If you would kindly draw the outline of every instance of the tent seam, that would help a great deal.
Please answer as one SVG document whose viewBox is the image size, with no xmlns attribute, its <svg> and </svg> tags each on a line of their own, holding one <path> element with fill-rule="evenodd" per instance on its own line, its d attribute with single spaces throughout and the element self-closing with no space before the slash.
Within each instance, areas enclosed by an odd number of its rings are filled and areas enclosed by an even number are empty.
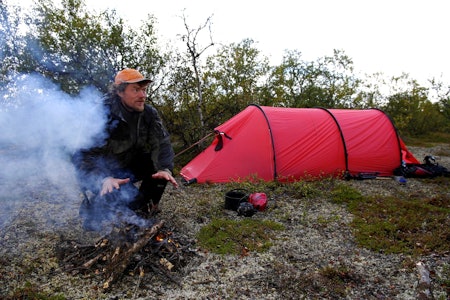
<svg viewBox="0 0 450 300">
<path fill-rule="evenodd" d="M 254 106 L 259 109 L 261 113 L 262 113 L 265 119 L 269 130 L 270 138 L 272 146 L 273 156 L 273 161 L 274 167 L 273 180 L 277 180 L 278 175 L 277 172 L 276 154 L 274 140 L 272 132 L 272 129 L 268 118 L 262 107 L 257 104 L 251 104 L 248 106 Z"/>
<path fill-rule="evenodd" d="M 376 110 L 382 113 L 389 121 L 393 128 L 395 133 L 398 146 L 399 162 L 399 166 L 403 165 L 402 146 L 401 148 L 400 137 L 398 131 L 393 121 L 389 115 L 384 111 L 378 108 L 372 108 L 370 109 Z"/>
<path fill-rule="evenodd" d="M 348 160 L 348 153 L 346 144 L 343 132 L 341 127 L 338 121 L 334 115 L 329 109 L 321 107 L 315 107 L 322 110 L 323 110 L 328 113 L 329 116 L 331 116 L 335 123 L 340 134 L 341 139 L 344 150 L 345 169 L 345 173 L 344 177 L 347 178 L 350 174 L 349 175 Z"/>
</svg>

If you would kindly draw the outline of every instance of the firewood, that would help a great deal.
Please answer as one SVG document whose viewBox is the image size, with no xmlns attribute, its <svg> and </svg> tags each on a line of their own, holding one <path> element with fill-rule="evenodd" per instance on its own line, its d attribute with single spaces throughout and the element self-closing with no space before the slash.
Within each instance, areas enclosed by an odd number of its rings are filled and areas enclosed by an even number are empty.
<svg viewBox="0 0 450 300">
<path fill-rule="evenodd" d="M 190 248 L 191 242 L 173 234 L 173 230 L 164 228 L 164 221 L 153 220 L 151 224 L 144 227 L 139 227 L 135 225 L 120 224 L 114 227 L 112 231 L 99 239 L 91 245 L 86 245 L 75 241 L 65 240 L 63 236 L 56 246 L 58 257 L 64 270 L 73 274 L 79 273 L 101 275 L 104 289 L 112 288 L 110 286 L 125 274 L 134 275 L 137 270 L 140 277 L 144 277 L 148 269 L 156 274 L 163 276 L 179 286 L 181 284 L 175 273 L 179 267 L 186 263 L 186 258 L 195 255 L 195 251 Z M 140 286 L 140 280 L 137 285 Z"/>
<path fill-rule="evenodd" d="M 84 263 L 82 266 L 82 267 L 87 269 L 89 268 L 97 262 L 103 255 L 104 254 L 100 253 L 98 255 Z"/>
<path fill-rule="evenodd" d="M 134 254 L 140 251 L 149 241 L 152 238 L 159 232 L 165 222 L 162 220 L 156 223 L 150 228 L 145 230 L 142 236 L 127 249 L 120 251 L 116 248 L 113 256 L 110 263 L 105 267 L 106 280 L 103 285 L 103 289 L 108 289 L 111 285 L 113 283 L 121 276 L 128 266 L 130 261 Z"/>
</svg>

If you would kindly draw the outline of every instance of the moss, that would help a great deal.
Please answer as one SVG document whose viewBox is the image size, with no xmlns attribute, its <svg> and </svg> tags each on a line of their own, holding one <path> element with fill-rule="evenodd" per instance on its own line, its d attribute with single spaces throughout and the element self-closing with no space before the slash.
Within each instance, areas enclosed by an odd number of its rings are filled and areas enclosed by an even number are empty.
<svg viewBox="0 0 450 300">
<path fill-rule="evenodd" d="M 283 225 L 272 221 L 251 219 L 236 220 L 218 219 L 212 219 L 211 223 L 203 227 L 197 235 L 198 242 L 200 246 L 212 252 L 220 254 L 245 254 L 249 251 L 254 251 L 259 252 L 266 251 L 272 244 L 271 240 L 276 238 L 275 232 L 279 230 L 284 230 Z"/>
<path fill-rule="evenodd" d="M 450 198 L 440 198 L 437 202 L 440 206 L 433 205 L 434 202 L 426 198 L 410 198 L 400 195 L 395 197 L 369 197 L 361 201 L 356 200 L 349 204 L 350 211 L 355 215 L 352 225 L 355 230 L 355 237 L 358 243 L 363 246 L 373 250 L 389 253 L 402 253 L 419 255 L 434 252 L 446 252 L 450 247 L 450 234 L 448 230 L 450 226 L 450 221 L 448 217 L 450 210 L 449 206 L 450 202 Z"/>
<path fill-rule="evenodd" d="M 16 289 L 11 297 L 12 298 L 6 298 L 6 300 L 9 299 L 26 299 L 47 300 L 64 300 L 67 298 L 66 297 L 60 294 L 55 295 L 51 295 L 47 293 L 42 292 L 39 288 L 39 287 L 29 282 L 26 282 L 23 287 Z"/>
<path fill-rule="evenodd" d="M 336 184 L 331 192 L 331 199 L 333 203 L 339 204 L 357 202 L 358 202 L 364 199 L 363 198 L 360 192 L 353 188 L 348 186 L 349 185 L 339 184 L 340 183 Z"/>
<path fill-rule="evenodd" d="M 445 290 L 448 296 L 449 294 L 450 296 L 450 266 L 449 264 L 445 264 L 443 268 L 440 276 L 438 276 L 437 281 Z"/>
</svg>

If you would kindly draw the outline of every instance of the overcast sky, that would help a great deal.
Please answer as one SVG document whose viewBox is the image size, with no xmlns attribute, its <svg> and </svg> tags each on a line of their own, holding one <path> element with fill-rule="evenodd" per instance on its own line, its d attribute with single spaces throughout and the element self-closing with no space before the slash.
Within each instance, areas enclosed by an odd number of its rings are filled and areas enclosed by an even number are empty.
<svg viewBox="0 0 450 300">
<path fill-rule="evenodd" d="M 381 72 L 389 76 L 400 75 L 403 71 L 422 83 L 433 77 L 442 79 L 450 85 L 450 44 L 447 40 L 450 27 L 449 5 L 447 0 L 379 0 L 375 1 L 347 0 L 298 0 L 256 1 L 234 0 L 222 1 L 203 0 L 84 0 L 89 8 L 98 11 L 108 8 L 114 9 L 135 27 L 149 14 L 154 14 L 158 21 L 157 30 L 163 40 L 176 40 L 176 34 L 185 33 L 181 16 L 183 11 L 191 28 L 195 28 L 204 23 L 208 17 L 212 16 L 212 30 L 214 42 L 218 44 L 238 43 L 248 37 L 256 42 L 256 47 L 275 64 L 280 64 L 284 50 L 299 50 L 305 60 L 313 60 L 333 53 L 333 49 L 343 50 L 353 60 L 356 70 L 363 73 Z M 19 2 L 25 5 L 28 0 L 9 0 L 7 3 Z"/>
</svg>

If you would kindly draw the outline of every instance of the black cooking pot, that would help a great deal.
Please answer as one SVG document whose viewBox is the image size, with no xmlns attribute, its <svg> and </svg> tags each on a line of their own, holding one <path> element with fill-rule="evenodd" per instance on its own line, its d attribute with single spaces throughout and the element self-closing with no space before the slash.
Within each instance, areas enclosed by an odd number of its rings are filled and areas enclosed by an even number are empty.
<svg viewBox="0 0 450 300">
<path fill-rule="evenodd" d="M 247 202 L 249 197 L 249 193 L 247 190 L 243 189 L 235 189 L 228 191 L 225 195 L 225 209 L 227 209 L 237 211 L 238 208 L 241 202 Z"/>
</svg>

